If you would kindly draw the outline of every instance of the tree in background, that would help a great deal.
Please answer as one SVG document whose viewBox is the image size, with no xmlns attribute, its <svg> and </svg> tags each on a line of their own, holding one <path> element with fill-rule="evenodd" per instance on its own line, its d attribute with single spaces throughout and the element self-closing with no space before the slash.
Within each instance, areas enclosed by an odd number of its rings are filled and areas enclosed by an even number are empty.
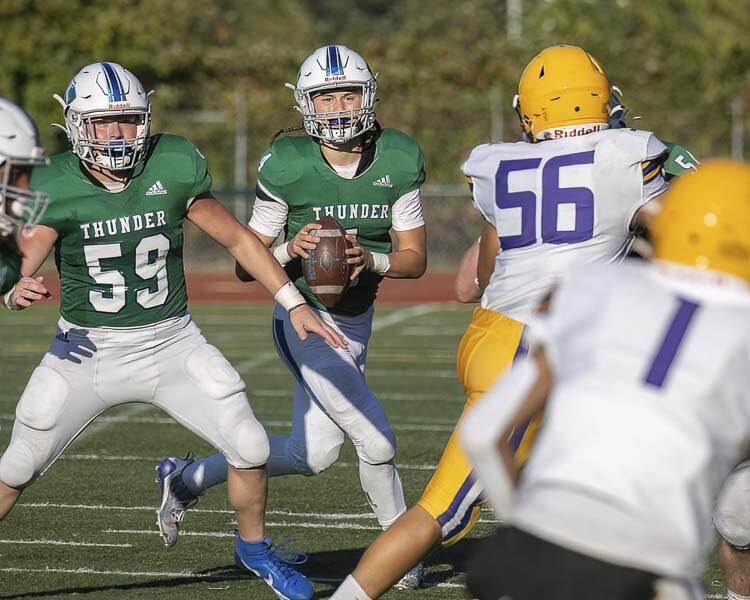
<svg viewBox="0 0 750 600">
<path fill-rule="evenodd" d="M 62 91 L 72 75 L 84 64 L 100 60 L 120 61 L 156 92 L 154 129 L 188 134 L 207 154 L 219 185 L 232 185 L 233 139 L 238 95 L 243 96 L 249 135 L 248 171 L 277 129 L 300 122 L 285 82 L 295 80 L 297 66 L 314 48 L 333 42 L 346 44 L 366 56 L 380 76 L 379 94 L 388 99 L 378 114 L 385 124 L 406 130 L 421 143 L 427 158 L 429 183 L 460 183 L 459 165 L 473 145 L 490 139 L 492 122 L 504 121 L 504 140 L 518 137 L 517 121 L 510 105 L 522 67 L 540 48 L 561 42 L 584 46 L 603 62 L 612 81 L 620 85 L 633 114 L 645 115 L 638 127 L 657 130 L 662 137 L 678 140 L 700 156 L 730 153 L 729 103 L 735 97 L 750 99 L 750 0 L 523 0 L 520 39 L 506 39 L 507 3 L 495 0 L 400 0 L 350 0 L 344 5 L 333 0 L 220 0 L 208 3 L 195 0 L 4 0 L 0 5 L 2 64 L 0 71 L 0 94 L 24 105 L 39 123 L 60 122 L 60 111 L 50 94 Z M 42 139 L 52 151 L 65 148 L 64 136 L 42 125 Z M 195 122 L 197 112 L 207 110 L 215 122 Z"/>
</svg>

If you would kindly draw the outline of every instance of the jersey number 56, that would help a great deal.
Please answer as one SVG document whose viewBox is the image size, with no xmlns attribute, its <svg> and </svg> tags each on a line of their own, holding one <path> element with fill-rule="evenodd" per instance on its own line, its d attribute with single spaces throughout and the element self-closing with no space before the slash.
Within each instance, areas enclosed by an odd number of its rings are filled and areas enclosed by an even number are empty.
<svg viewBox="0 0 750 600">
<path fill-rule="evenodd" d="M 495 176 L 495 201 L 498 209 L 520 209 L 520 234 L 506 234 L 503 230 L 503 222 L 515 225 L 513 229 L 517 231 L 517 216 L 499 220 L 498 227 L 501 248 L 505 250 L 527 246 L 537 243 L 540 237 L 543 243 L 558 244 L 568 244 L 582 242 L 592 238 L 594 229 L 594 192 L 586 187 L 560 187 L 560 170 L 565 167 L 594 164 L 594 150 L 552 157 L 544 165 L 542 170 L 540 199 L 535 190 L 509 191 L 509 177 L 511 173 L 523 171 L 537 170 L 542 162 L 542 158 L 532 158 L 501 161 Z M 572 227 L 560 227 L 559 220 L 560 207 L 567 204 L 574 208 L 574 221 Z M 537 232 L 537 217 L 538 203 L 541 207 L 540 232 Z"/>
</svg>

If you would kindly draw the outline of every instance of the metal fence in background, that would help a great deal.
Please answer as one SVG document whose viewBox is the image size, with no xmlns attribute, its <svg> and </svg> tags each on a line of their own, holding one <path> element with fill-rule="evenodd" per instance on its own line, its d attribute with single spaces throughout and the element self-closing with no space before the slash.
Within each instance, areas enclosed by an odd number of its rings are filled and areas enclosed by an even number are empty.
<svg viewBox="0 0 750 600">
<path fill-rule="evenodd" d="M 482 226 L 482 219 L 472 207 L 468 187 L 464 185 L 425 185 L 422 189 L 423 203 L 427 228 L 427 242 L 429 269 L 435 271 L 454 271 L 465 251 L 480 234 Z M 234 261 L 226 251 L 192 225 L 188 225 L 185 230 L 185 256 L 187 269 L 195 271 L 233 270 Z M 247 223 L 252 210 L 252 203 L 254 199 L 254 189 L 235 190 L 231 189 L 215 189 L 214 194 L 241 222 Z"/>
</svg>

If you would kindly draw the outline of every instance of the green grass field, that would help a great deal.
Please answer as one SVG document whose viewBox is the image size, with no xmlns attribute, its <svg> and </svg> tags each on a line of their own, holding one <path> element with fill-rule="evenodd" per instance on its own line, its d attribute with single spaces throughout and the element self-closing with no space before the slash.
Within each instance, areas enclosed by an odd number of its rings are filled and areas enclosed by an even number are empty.
<svg viewBox="0 0 750 600">
<path fill-rule="evenodd" d="M 179 544 L 170 550 L 162 547 L 154 520 L 158 496 L 153 467 L 162 457 L 186 452 L 207 453 L 211 448 L 156 409 L 136 404 L 110 411 L 85 431 L 46 475 L 24 493 L 16 508 L 0 525 L 0 598 L 139 598 L 238 599 L 274 597 L 265 584 L 234 569 L 232 557 L 232 519 L 223 485 L 210 491 L 187 517 Z M 377 310 L 368 361 L 368 380 L 385 405 L 399 440 L 398 462 L 409 505 L 417 499 L 461 410 L 463 399 L 455 374 L 455 350 L 472 310 L 456 305 L 424 305 L 410 308 L 388 308 Z M 267 521 L 270 536 L 310 555 L 303 571 L 316 582 L 317 597 L 328 597 L 379 531 L 360 488 L 354 451 L 348 443 L 337 465 L 316 478 L 288 477 L 271 480 Z M 292 379 L 275 354 L 270 338 L 270 306 L 195 305 L 192 313 L 209 341 L 220 348 L 245 379 L 253 409 L 271 433 L 282 433 L 290 427 Z M 7 446 L 16 404 L 28 378 L 50 343 L 55 330 L 56 306 L 41 306 L 21 313 L 0 312 L 3 345 L 0 354 L 0 450 Z M 494 516 L 488 510 L 469 538 L 451 549 L 436 552 L 428 561 L 427 589 L 411 592 L 390 592 L 386 598 L 464 598 L 463 567 L 477 540 L 494 528 Z M 712 596 L 722 591 L 720 575 L 713 564 L 705 580 Z"/>
</svg>

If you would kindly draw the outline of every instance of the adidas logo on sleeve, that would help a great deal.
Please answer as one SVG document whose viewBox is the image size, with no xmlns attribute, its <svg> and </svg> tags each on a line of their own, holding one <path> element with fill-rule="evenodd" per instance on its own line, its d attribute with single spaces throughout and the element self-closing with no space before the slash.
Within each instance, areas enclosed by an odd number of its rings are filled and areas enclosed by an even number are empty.
<svg viewBox="0 0 750 600">
<path fill-rule="evenodd" d="M 147 196 L 160 195 L 164 195 L 168 193 L 168 191 L 162 184 L 158 179 L 154 184 L 152 184 L 145 194 Z"/>
<path fill-rule="evenodd" d="M 373 184 L 375 186 L 393 188 L 391 181 L 390 175 L 386 175 L 374 181 Z"/>
</svg>

